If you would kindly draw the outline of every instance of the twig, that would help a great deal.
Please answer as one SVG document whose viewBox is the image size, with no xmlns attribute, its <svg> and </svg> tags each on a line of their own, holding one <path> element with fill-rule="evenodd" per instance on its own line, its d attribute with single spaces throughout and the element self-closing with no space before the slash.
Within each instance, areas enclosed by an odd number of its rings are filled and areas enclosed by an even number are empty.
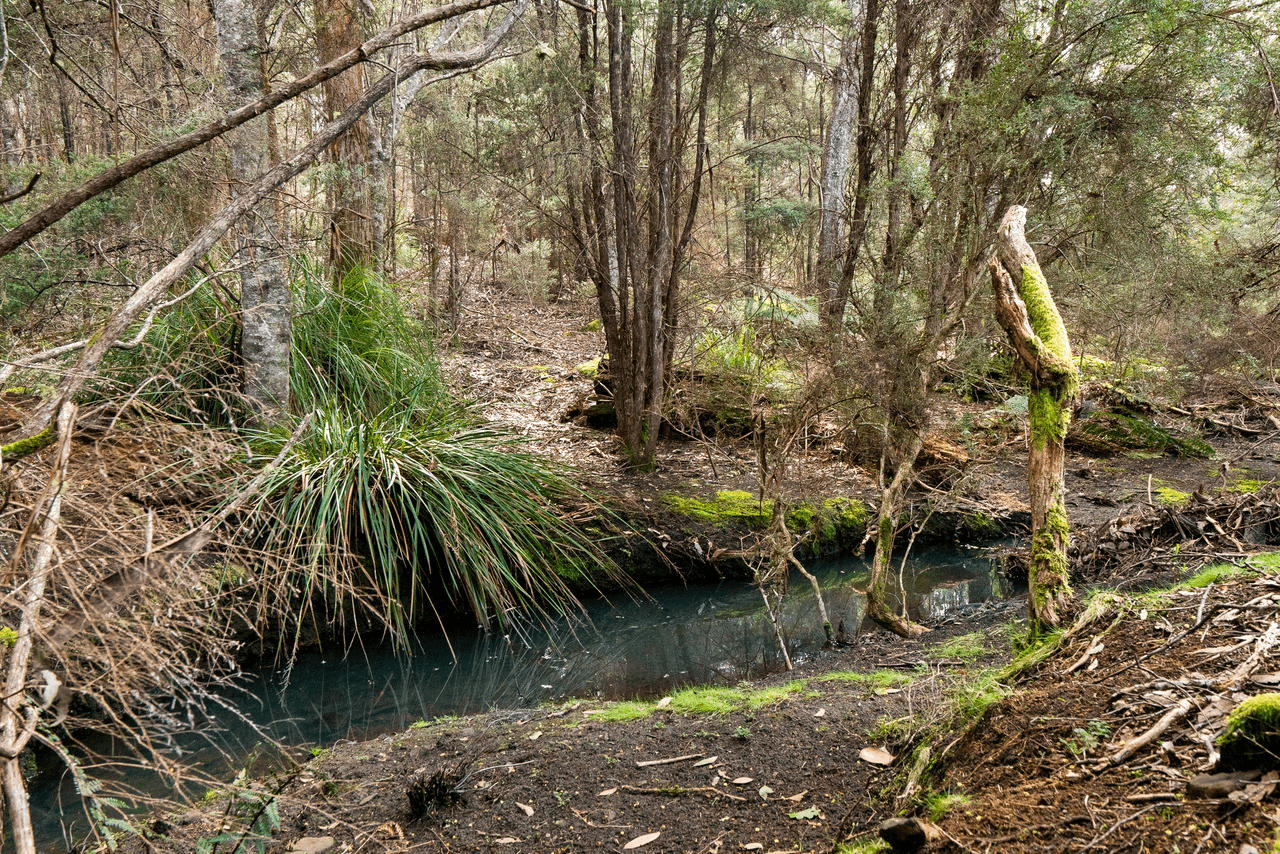
<svg viewBox="0 0 1280 854">
<path fill-rule="evenodd" d="M 0 198 L 0 204 L 6 204 L 30 193 L 34 188 L 36 184 L 42 176 L 42 172 L 38 171 L 32 175 L 26 186 L 22 189 L 6 195 Z"/>
<path fill-rule="evenodd" d="M 735 795 L 714 787 L 694 787 L 644 788 L 626 785 L 618 787 L 624 790 L 642 794 L 673 796 L 689 793 L 700 793 L 727 798 L 738 801 L 747 801 L 745 797 Z"/>
<path fill-rule="evenodd" d="M 640 761 L 636 762 L 637 767 L 646 767 L 676 763 L 702 757 L 704 753 L 697 753 L 668 758 L 654 760 Z"/>
<path fill-rule="evenodd" d="M 1104 840 L 1112 834 L 1115 830 L 1146 813 L 1165 805 L 1162 803 L 1155 803 L 1142 809 L 1135 813 L 1117 822 L 1108 830 L 1102 834 L 1096 837 L 1087 844 L 1082 851 L 1086 851 Z"/>
</svg>

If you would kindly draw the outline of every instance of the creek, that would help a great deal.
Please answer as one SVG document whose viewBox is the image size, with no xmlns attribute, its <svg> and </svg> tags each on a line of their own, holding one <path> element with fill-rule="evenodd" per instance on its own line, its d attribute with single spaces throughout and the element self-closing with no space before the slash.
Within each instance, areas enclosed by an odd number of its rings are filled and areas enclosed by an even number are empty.
<svg viewBox="0 0 1280 854">
<path fill-rule="evenodd" d="M 546 625 L 511 626 L 507 632 L 460 631 L 416 637 L 407 653 L 385 643 L 301 653 L 288 668 L 264 666 L 245 671 L 244 691 L 174 741 L 184 766 L 208 779 L 230 779 L 253 755 L 265 737 L 288 747 L 322 747 L 344 740 L 365 740 L 408 728 L 418 721 L 504 708 L 520 708 L 576 697 L 602 700 L 655 697 L 689 685 L 734 684 L 784 668 L 759 591 L 743 582 L 724 582 L 715 586 L 671 587 L 632 597 L 620 594 L 585 603 L 583 614 Z M 984 551 L 975 549 L 915 550 L 902 575 L 911 617 L 930 622 L 979 608 L 982 602 L 1009 596 L 1008 586 Z M 31 805 L 43 851 L 67 850 L 62 840 L 84 837 L 88 823 L 69 775 L 49 759 L 50 772 L 31 779 Z M 842 622 L 851 637 L 862 622 L 867 563 L 848 559 L 814 564 L 833 625 Z M 791 657 L 798 663 L 822 654 L 823 632 L 812 588 L 796 574 L 781 609 L 781 621 Z M 92 775 L 124 784 L 144 794 L 173 798 L 174 791 L 143 770 L 113 771 L 109 762 L 92 770 Z M 84 747 L 106 755 L 121 753 L 114 745 L 88 742 Z M 198 800 L 204 790 L 193 786 L 182 795 Z"/>
</svg>

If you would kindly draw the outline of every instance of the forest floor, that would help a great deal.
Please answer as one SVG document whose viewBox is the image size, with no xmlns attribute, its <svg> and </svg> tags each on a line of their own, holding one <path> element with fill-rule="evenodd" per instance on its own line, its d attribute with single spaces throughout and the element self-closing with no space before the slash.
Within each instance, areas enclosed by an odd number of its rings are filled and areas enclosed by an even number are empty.
<svg viewBox="0 0 1280 854">
<path fill-rule="evenodd" d="M 693 691 L 629 705 L 587 701 L 435 721 L 367 742 L 336 744 L 286 779 L 257 784 L 279 795 L 280 825 L 266 850 L 498 852 L 826 852 L 873 841 L 880 821 L 903 812 L 933 815 L 935 850 L 1192 852 L 1270 850 L 1280 824 L 1275 774 L 1213 790 L 1188 789 L 1189 780 L 1214 766 L 1212 735 L 1222 731 L 1228 707 L 1280 680 L 1269 657 L 1279 640 L 1280 566 L 1242 532 L 1267 509 L 1270 535 L 1280 534 L 1270 482 L 1280 473 L 1280 431 L 1256 423 L 1276 412 L 1280 397 L 1221 383 L 1155 418 L 1193 429 L 1205 421 L 1244 425 L 1246 435 L 1225 430 L 1209 437 L 1217 453 L 1209 460 L 1153 454 L 1068 455 L 1070 520 L 1093 549 L 1109 537 L 1134 558 L 1100 563 L 1091 584 L 1123 587 L 1150 562 L 1166 568 L 1219 558 L 1257 570 L 1173 594 L 1112 601 L 1067 636 L 1046 659 L 994 678 L 1013 659 L 1012 640 L 1024 632 L 1024 602 L 996 603 L 941 622 L 910 642 L 874 628 L 784 674 L 722 693 Z M 719 490 L 757 490 L 755 449 L 749 440 L 661 441 L 655 473 L 626 472 L 614 437 L 566 417 L 591 396 L 592 381 L 577 368 L 603 354 L 602 334 L 588 328 L 589 303 L 546 304 L 503 289 L 481 290 L 443 358 L 453 385 L 488 416 L 527 436 L 532 447 L 583 473 L 587 485 L 633 517 L 652 517 L 656 538 L 671 521 L 664 495 L 711 497 Z M 1024 510 L 1025 447 L 1016 422 L 962 435 L 962 414 L 978 420 L 995 405 L 951 402 L 939 444 L 964 450 L 942 495 L 959 506 Z M 874 499 L 875 473 L 847 462 L 827 436 L 793 461 L 786 487 L 795 501 L 840 496 Z M 148 851 L 184 851 L 234 825 L 225 800 L 159 823 Z M 1198 518 L 1245 519 L 1245 527 L 1186 552 L 1157 535 L 1170 507 L 1206 506 Z M 1169 715 L 1175 724 L 1130 757 L 1120 747 Z M 415 816 L 410 790 L 427 809 Z M 1221 497 L 1177 499 L 1176 492 Z M 917 761 L 927 745 L 933 762 Z"/>
</svg>

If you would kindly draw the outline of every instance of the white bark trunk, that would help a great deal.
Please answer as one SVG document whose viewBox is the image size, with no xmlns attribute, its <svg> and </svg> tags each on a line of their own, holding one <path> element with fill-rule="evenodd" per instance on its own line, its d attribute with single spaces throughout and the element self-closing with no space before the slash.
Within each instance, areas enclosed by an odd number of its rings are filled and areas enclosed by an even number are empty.
<svg viewBox="0 0 1280 854">
<path fill-rule="evenodd" d="M 245 367 L 244 392 L 254 404 L 263 423 L 271 423 L 288 410 L 290 389 L 291 295 L 279 247 L 272 242 L 277 228 L 274 205 L 269 202 L 259 205 L 239 235 L 233 259 L 240 269 L 241 289 L 241 354 Z M 217 29 L 219 57 L 231 109 L 256 101 L 263 93 L 260 55 L 262 45 L 254 0 L 213 0 Z M 264 116 L 253 120 L 230 134 L 232 184 L 236 192 L 269 169 L 268 119 Z"/>
</svg>

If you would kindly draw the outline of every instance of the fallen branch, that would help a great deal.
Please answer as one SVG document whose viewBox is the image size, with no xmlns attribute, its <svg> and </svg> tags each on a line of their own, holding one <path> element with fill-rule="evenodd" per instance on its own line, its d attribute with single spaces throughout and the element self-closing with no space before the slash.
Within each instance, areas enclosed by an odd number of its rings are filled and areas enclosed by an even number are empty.
<svg viewBox="0 0 1280 854">
<path fill-rule="evenodd" d="M 1176 723 L 1186 717 L 1191 711 L 1199 708 L 1204 701 L 1198 698 L 1185 698 L 1180 701 L 1147 731 L 1125 744 L 1122 748 L 1099 764 L 1094 770 L 1099 771 L 1126 761 L 1143 748 L 1154 742 Z"/>
<path fill-rule="evenodd" d="M 676 763 L 702 757 L 704 753 L 698 753 L 669 758 L 636 762 L 637 767 L 646 767 Z"/>
</svg>

